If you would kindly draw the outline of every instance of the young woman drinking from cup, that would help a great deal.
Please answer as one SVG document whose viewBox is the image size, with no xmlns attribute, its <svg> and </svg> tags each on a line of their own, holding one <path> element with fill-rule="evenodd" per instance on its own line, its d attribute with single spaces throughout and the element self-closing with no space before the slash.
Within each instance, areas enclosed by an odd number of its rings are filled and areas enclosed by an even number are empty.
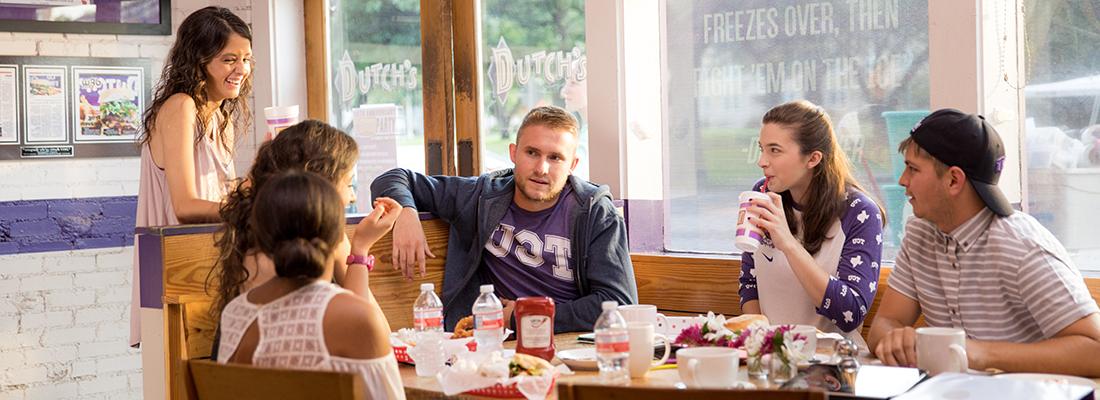
<svg viewBox="0 0 1100 400">
<path fill-rule="evenodd" d="M 765 177 L 754 185 L 753 191 L 765 192 L 766 198 L 751 198 L 748 222 L 766 233 L 755 252 L 743 252 L 739 291 L 743 313 L 765 314 L 773 324 L 811 324 L 821 330 L 841 333 L 866 348 L 859 330 L 874 297 L 879 273 L 882 245 L 883 211 L 862 189 L 850 172 L 848 159 L 838 145 L 830 119 L 823 109 L 807 101 L 794 101 L 774 107 L 763 116 L 759 140 L 761 153 L 758 163 Z"/>
<path fill-rule="evenodd" d="M 337 246 L 344 240 L 344 203 L 341 195 L 327 179 L 310 172 L 293 170 L 272 177 L 256 194 L 249 220 L 258 250 L 273 260 L 276 277 L 238 296 L 229 303 L 221 314 L 223 336 L 217 361 L 270 367 L 353 372 L 363 377 L 369 398 L 386 399 L 405 399 L 396 359 L 389 344 L 389 326 L 378 304 L 335 285 L 332 281 Z M 362 245 L 367 249 L 392 228 L 401 208 L 394 200 L 379 197 L 372 212 L 361 222 Z"/>
</svg>

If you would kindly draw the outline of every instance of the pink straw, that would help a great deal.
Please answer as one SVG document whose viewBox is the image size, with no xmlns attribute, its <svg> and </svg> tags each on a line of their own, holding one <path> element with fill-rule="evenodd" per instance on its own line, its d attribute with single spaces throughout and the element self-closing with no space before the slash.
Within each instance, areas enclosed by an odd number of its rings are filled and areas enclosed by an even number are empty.
<svg viewBox="0 0 1100 400">
<path fill-rule="evenodd" d="M 764 182 L 761 188 L 761 192 L 766 193 L 767 191 L 768 185 L 770 178 L 768 178 L 766 177 Z"/>
</svg>

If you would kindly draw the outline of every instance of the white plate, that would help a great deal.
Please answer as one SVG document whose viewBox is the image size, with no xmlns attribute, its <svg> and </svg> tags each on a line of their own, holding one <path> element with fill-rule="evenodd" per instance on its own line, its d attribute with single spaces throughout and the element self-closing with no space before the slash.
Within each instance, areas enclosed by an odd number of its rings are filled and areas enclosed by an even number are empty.
<svg viewBox="0 0 1100 400">
<path fill-rule="evenodd" d="M 556 356 L 563 361 L 566 365 L 575 370 L 598 370 L 595 348 L 578 348 L 576 349 L 564 350 L 556 352 Z"/>
<path fill-rule="evenodd" d="M 1100 389 L 1100 385 L 1096 382 L 1090 379 L 1076 376 L 1053 374 L 1033 373 L 1006 373 L 1004 374 L 992 375 L 997 378 L 1010 379 L 1029 380 L 1052 383 L 1062 383 L 1090 387 Z"/>
</svg>

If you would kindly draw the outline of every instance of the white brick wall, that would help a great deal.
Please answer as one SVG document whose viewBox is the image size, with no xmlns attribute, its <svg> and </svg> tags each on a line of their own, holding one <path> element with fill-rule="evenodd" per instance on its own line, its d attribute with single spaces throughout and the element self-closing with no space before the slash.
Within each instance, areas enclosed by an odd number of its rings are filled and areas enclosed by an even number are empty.
<svg viewBox="0 0 1100 400">
<path fill-rule="evenodd" d="M 0 400 L 49 399 L 139 399 L 143 396 L 140 351 L 128 347 L 130 298 L 133 255 L 131 247 L 118 248 L 10 255 L 0 255 Z M 135 156 L 130 158 L 15 161 L 0 161 L 0 201 L 80 198 L 106 196 L 131 196 L 137 194 L 139 161 Z M 0 55 L 33 56 L 139 57 L 153 59 L 153 81 L 159 78 L 160 70 L 174 38 L 169 36 L 113 35 L 0 32 Z M 208 0 L 181 0 L 172 2 L 173 32 L 186 16 L 196 9 L 215 3 Z M 232 0 L 226 5 L 246 21 L 251 21 L 251 0 Z M 254 149 L 240 149 L 239 152 L 254 152 Z"/>
<path fill-rule="evenodd" d="M 135 156 L 126 158 L 80 159 L 40 161 L 0 161 L 0 201 L 55 199 L 108 196 L 133 196 L 137 194 L 138 173 L 140 162 Z M 126 184 L 132 184 L 132 190 L 126 190 Z"/>
<path fill-rule="evenodd" d="M 0 353 L 0 399 L 53 399 L 70 398 L 139 399 L 141 384 L 140 373 L 140 352 L 128 346 L 130 289 L 132 248 L 117 248 L 0 256 Z"/>
</svg>

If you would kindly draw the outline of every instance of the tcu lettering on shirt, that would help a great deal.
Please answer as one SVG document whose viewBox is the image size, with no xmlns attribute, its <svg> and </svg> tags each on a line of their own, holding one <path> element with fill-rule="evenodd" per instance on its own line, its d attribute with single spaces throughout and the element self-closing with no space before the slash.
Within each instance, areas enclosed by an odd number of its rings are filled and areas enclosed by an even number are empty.
<svg viewBox="0 0 1100 400">
<path fill-rule="evenodd" d="M 542 267 L 546 262 L 545 254 L 549 254 L 551 258 L 553 277 L 568 281 L 573 281 L 574 277 L 569 265 L 569 260 L 571 256 L 571 242 L 568 238 L 549 234 L 542 238 L 537 234 L 528 230 L 521 230 L 515 233 L 515 227 L 504 223 L 500 223 L 485 246 L 486 250 L 498 257 L 506 257 L 510 252 L 514 252 L 516 259 L 525 265 L 534 268 Z"/>
</svg>

